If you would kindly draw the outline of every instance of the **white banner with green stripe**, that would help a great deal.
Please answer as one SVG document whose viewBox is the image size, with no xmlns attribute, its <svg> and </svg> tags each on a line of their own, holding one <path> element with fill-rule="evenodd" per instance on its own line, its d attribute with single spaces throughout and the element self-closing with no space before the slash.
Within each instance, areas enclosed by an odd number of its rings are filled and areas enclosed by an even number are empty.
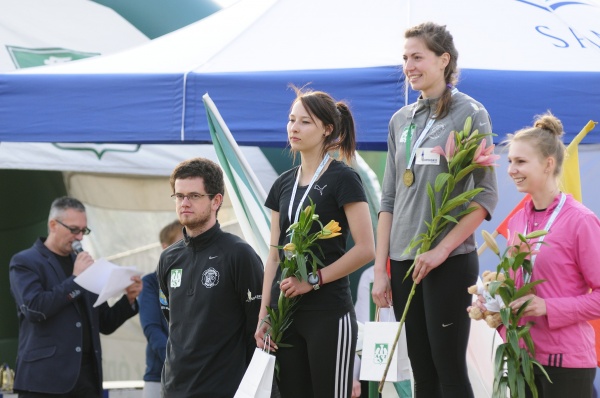
<svg viewBox="0 0 600 398">
<path fill-rule="evenodd" d="M 224 171 L 226 187 L 245 239 L 265 262 L 269 251 L 270 227 L 270 214 L 264 206 L 266 193 L 240 149 L 214 103 L 207 93 L 202 97 L 206 109 L 211 138 L 220 164 Z"/>
</svg>

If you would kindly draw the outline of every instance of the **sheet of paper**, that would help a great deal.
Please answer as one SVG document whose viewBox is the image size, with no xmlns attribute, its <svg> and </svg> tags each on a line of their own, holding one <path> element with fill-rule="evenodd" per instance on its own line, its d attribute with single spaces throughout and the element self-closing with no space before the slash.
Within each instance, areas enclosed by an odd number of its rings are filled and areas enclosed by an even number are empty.
<svg viewBox="0 0 600 398">
<path fill-rule="evenodd" d="M 99 296 L 94 305 L 95 308 L 111 298 L 124 293 L 126 288 L 133 283 L 130 278 L 133 276 L 142 276 L 143 272 L 137 270 L 136 266 L 119 266 L 104 259 L 100 259 L 95 261 L 92 265 L 74 279 L 75 282 L 85 289 L 96 294 Z"/>
</svg>

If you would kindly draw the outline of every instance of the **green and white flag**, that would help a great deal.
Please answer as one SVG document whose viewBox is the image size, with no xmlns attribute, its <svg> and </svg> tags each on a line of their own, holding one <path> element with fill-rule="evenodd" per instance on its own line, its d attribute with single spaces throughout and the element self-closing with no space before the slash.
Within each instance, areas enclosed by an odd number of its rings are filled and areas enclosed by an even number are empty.
<svg viewBox="0 0 600 398">
<path fill-rule="evenodd" d="M 266 194 L 262 186 L 245 158 L 214 103 L 207 93 L 203 97 L 212 141 L 220 164 L 224 171 L 226 187 L 245 239 L 255 250 L 265 263 L 269 250 L 270 228 L 270 214 L 264 206 Z"/>
</svg>

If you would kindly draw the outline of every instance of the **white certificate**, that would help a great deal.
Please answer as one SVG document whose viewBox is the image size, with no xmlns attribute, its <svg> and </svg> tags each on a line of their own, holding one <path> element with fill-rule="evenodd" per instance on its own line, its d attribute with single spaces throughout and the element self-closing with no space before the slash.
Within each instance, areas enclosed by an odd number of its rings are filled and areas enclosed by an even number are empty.
<svg viewBox="0 0 600 398">
<path fill-rule="evenodd" d="M 96 307 L 113 297 L 125 293 L 125 289 L 133 283 L 130 277 L 137 276 L 142 276 L 143 272 L 137 270 L 136 266 L 120 266 L 103 259 L 99 259 L 73 280 L 85 289 L 91 292 L 100 295 L 93 306 Z"/>
</svg>

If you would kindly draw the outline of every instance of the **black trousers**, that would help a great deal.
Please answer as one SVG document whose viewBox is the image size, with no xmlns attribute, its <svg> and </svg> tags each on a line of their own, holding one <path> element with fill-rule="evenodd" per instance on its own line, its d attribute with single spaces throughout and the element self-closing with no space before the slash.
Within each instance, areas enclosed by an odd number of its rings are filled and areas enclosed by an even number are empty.
<svg viewBox="0 0 600 398">
<path fill-rule="evenodd" d="M 299 310 L 294 313 L 292 322 L 284 337 L 284 342 L 292 347 L 279 347 L 276 355 L 279 366 L 279 377 L 278 384 L 280 396 L 284 398 L 351 398 L 352 380 L 358 328 L 354 308 L 332 310 Z"/>
<path fill-rule="evenodd" d="M 468 376 L 466 357 L 471 322 L 466 309 L 471 303 L 472 295 L 467 292 L 467 288 L 475 283 L 479 272 L 478 257 L 476 252 L 451 257 L 428 274 L 417 287 L 411 302 L 405 323 L 408 353 L 413 371 L 415 394 L 415 398 L 473 398 L 473 392 Z M 412 264 L 413 260 L 397 261 L 391 260 L 391 280 L 394 310 L 397 320 L 401 319 L 413 283 L 411 275 L 403 282 L 406 273 Z"/>
<path fill-rule="evenodd" d="M 535 380 L 539 398 L 562 398 L 566 397 L 579 398 L 592 398 L 594 395 L 594 387 L 593 385 L 596 373 L 596 368 L 564 368 L 544 366 L 544 368 L 550 378 L 551 382 L 545 377 L 537 367 L 534 368 Z M 533 398 L 531 391 L 527 387 L 527 398 Z"/>
</svg>

